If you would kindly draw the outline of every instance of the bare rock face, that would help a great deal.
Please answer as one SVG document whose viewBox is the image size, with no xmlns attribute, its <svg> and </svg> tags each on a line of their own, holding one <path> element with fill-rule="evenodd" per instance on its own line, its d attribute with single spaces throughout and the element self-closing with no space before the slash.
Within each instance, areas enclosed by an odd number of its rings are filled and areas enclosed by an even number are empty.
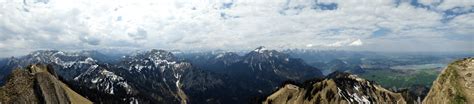
<svg viewBox="0 0 474 104">
<path fill-rule="evenodd" d="M 78 94 L 72 90 L 65 84 L 58 79 L 53 69 L 44 65 L 38 65 L 30 65 L 27 70 L 23 69 L 18 69 L 14 70 L 10 76 L 8 81 L 7 81 L 6 85 L 0 88 L 0 103 L 15 103 L 28 104 L 32 103 L 59 104 L 92 104 L 92 102 Z"/>
<path fill-rule="evenodd" d="M 7 82 L 4 86 L 0 88 L 0 102 L 3 103 L 28 104 L 26 103 L 39 103 L 39 99 L 36 97 L 35 92 L 33 87 L 34 85 L 33 80 L 34 82 L 34 77 L 29 75 L 29 72 L 24 70 L 18 69 L 14 69 L 16 70 L 13 70 L 8 78 Z"/>
<path fill-rule="evenodd" d="M 474 76 L 471 74 L 474 74 L 474 58 L 464 58 L 464 59 L 456 61 L 448 65 L 438 77 L 434 82 L 432 87 L 430 91 L 422 103 L 426 104 L 446 104 L 450 103 L 461 104 L 470 104 L 474 103 Z"/>
<path fill-rule="evenodd" d="M 369 81 L 365 80 L 353 75 L 346 73 L 335 72 L 324 79 L 316 79 L 308 81 L 302 84 L 290 83 L 285 84 L 278 90 L 266 98 L 266 100 L 262 102 L 265 104 L 327 104 L 337 104 L 360 103 L 389 103 L 404 104 L 406 103 L 404 99 L 401 94 L 392 92 L 381 87 L 381 86 Z"/>
</svg>

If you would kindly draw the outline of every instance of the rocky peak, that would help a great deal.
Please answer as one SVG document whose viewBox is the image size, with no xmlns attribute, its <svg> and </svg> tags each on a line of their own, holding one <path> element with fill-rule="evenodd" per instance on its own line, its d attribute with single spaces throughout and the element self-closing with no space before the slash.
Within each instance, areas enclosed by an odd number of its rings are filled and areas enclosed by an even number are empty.
<svg viewBox="0 0 474 104">
<path fill-rule="evenodd" d="M 353 74 L 337 71 L 336 71 L 332 73 L 328 75 L 327 74 L 327 78 L 335 79 L 340 78 L 347 78 L 352 75 L 353 75 Z"/>
<path fill-rule="evenodd" d="M 221 52 L 223 53 L 218 53 L 215 58 L 218 59 L 233 58 L 238 58 L 239 56 L 239 55 L 233 52 Z"/>
<path fill-rule="evenodd" d="M 20 66 L 26 66 L 30 64 L 40 63 L 43 64 L 54 64 L 62 66 L 64 68 L 70 67 L 74 65 L 75 64 L 94 64 L 98 61 L 90 57 L 82 55 L 78 53 L 70 52 L 66 52 L 55 50 L 38 50 L 40 51 L 35 51 L 23 57 L 12 59 L 9 60 L 18 60 L 16 61 L 11 61 L 15 63 L 10 63 L 13 64 L 17 64 Z"/>
<path fill-rule="evenodd" d="M 27 68 L 29 72 L 33 74 L 38 73 L 45 72 L 49 73 L 55 77 L 58 77 L 57 74 L 52 67 L 52 65 L 45 65 L 35 64 L 31 64 L 33 65 L 29 65 Z"/>
<path fill-rule="evenodd" d="M 99 64 L 97 60 L 91 57 L 90 58 L 92 52 L 81 51 L 79 52 L 69 52 L 54 50 L 40 50 L 32 52 L 25 56 L 12 58 L 8 59 L 9 60 L 7 68 L 21 67 L 25 67 L 32 64 L 45 64 L 52 65 L 56 70 L 57 68 L 58 73 L 67 74 L 69 75 L 64 75 L 61 77 L 68 79 L 74 76 L 79 72 L 97 64 Z M 69 69 L 76 69 L 74 70 L 67 70 Z"/>
<path fill-rule="evenodd" d="M 345 72 L 336 71 L 326 76 L 327 78 L 334 79 L 350 79 L 362 82 L 369 81 L 364 79 L 363 79 L 354 74 L 349 73 Z"/>
<path fill-rule="evenodd" d="M 286 53 L 279 52 L 275 50 L 269 50 L 262 46 L 261 46 L 252 51 L 244 56 L 244 60 L 248 62 L 248 61 L 253 62 L 264 62 L 270 60 L 287 61 L 289 61 L 289 55 L 285 54 Z"/>
<path fill-rule="evenodd" d="M 170 52 L 162 50 L 160 50 L 152 49 L 154 50 L 134 54 L 130 56 L 126 56 L 126 57 L 122 59 L 122 67 L 128 68 L 128 70 L 135 70 L 139 72 L 143 69 L 159 69 L 163 72 L 167 69 L 180 69 L 178 68 L 184 66 L 188 66 L 191 64 L 184 62 L 182 62 Z"/>
<path fill-rule="evenodd" d="M 41 62 L 45 62 L 49 63 L 49 62 L 54 60 L 57 56 L 55 55 L 60 54 L 64 53 L 63 52 L 55 50 L 40 50 L 32 52 L 24 57 L 22 58 L 27 58 L 31 60 L 29 61 Z"/>
<path fill-rule="evenodd" d="M 268 50 L 263 46 L 260 46 L 258 47 L 253 51 L 255 52 L 262 53 Z"/>
<path fill-rule="evenodd" d="M 167 60 L 172 61 L 176 60 L 176 57 L 170 52 L 163 50 L 152 49 L 152 50 L 144 52 L 134 54 L 134 55 L 129 56 L 130 58 L 141 59 L 159 60 Z"/>
<path fill-rule="evenodd" d="M 283 86 L 275 92 L 266 98 L 266 100 L 262 103 L 267 104 L 281 104 L 292 103 L 296 104 L 311 103 L 370 103 L 385 103 L 389 102 L 396 103 L 404 103 L 405 101 L 401 94 L 392 92 L 381 87 L 380 86 L 365 80 L 361 79 L 354 75 L 348 73 L 338 72 L 334 72 L 324 79 L 315 79 L 306 81 L 302 85 L 288 83 Z"/>
<path fill-rule="evenodd" d="M 237 62 L 241 60 L 241 56 L 238 55 L 238 54 L 231 52 L 222 52 L 224 53 L 220 53 L 215 56 L 213 60 L 211 60 L 211 63 L 223 62 L 223 63 L 227 65 L 227 64 L 231 64 Z"/>
</svg>

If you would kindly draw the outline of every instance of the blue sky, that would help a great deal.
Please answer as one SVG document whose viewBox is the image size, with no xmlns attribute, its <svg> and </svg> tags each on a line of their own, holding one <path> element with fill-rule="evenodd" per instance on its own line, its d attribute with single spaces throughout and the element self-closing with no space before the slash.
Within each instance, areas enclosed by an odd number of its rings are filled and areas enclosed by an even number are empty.
<svg viewBox="0 0 474 104">
<path fill-rule="evenodd" d="M 8 56 L 22 54 L 35 50 L 42 49 L 76 50 L 105 49 L 147 49 L 156 48 L 161 49 L 198 50 L 212 50 L 216 49 L 241 50 L 252 49 L 258 46 L 265 46 L 272 49 L 284 49 L 291 48 L 314 49 L 364 50 L 373 51 L 403 52 L 430 51 L 472 51 L 474 47 L 474 0 L 227 0 L 217 1 L 195 0 L 74 0 L 0 0 L 0 56 Z"/>
</svg>

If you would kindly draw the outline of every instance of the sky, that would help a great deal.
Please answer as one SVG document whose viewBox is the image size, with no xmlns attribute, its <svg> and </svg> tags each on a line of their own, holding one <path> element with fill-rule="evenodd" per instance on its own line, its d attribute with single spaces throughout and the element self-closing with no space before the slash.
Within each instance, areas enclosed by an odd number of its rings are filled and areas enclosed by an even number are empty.
<svg viewBox="0 0 474 104">
<path fill-rule="evenodd" d="M 399 52 L 433 52 L 474 51 L 474 0 L 0 0 L 0 57 L 24 54 L 36 50 L 48 49 L 67 50 L 133 49 L 167 49 L 190 50 L 213 50 L 217 49 L 230 50 L 244 50 L 264 46 L 271 49 L 287 49 L 291 48 L 308 49 L 331 49 Z"/>
</svg>

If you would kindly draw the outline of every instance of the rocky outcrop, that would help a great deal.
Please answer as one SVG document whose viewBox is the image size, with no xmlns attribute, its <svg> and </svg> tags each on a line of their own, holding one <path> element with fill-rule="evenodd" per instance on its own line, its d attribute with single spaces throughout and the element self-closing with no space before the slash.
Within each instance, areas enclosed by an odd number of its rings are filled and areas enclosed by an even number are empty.
<svg viewBox="0 0 474 104">
<path fill-rule="evenodd" d="M 464 58 L 464 59 L 456 61 L 448 65 L 433 83 L 433 85 L 430 91 L 426 97 L 423 101 L 424 104 L 446 104 L 450 103 L 461 104 L 470 104 L 474 103 L 474 75 L 473 77 L 474 71 L 474 58 Z"/>
<path fill-rule="evenodd" d="M 72 90 L 65 84 L 59 80 L 52 67 L 48 67 L 44 65 L 39 65 L 35 64 L 27 67 L 27 69 L 17 69 L 13 71 L 6 83 L 6 85 L 0 88 L 0 103 L 13 103 L 28 104 L 32 103 L 59 104 L 92 104 L 92 102 L 78 94 Z"/>
<path fill-rule="evenodd" d="M 5 103 L 15 103 L 20 104 L 35 103 L 39 103 L 39 99 L 36 97 L 34 87 L 33 89 L 34 83 L 31 83 L 34 81 L 34 77 L 29 75 L 29 72 L 21 69 L 16 69 L 14 70 L 13 70 L 8 78 L 7 82 L 4 86 L 0 88 L 0 102 Z"/>
<path fill-rule="evenodd" d="M 381 87 L 381 86 L 369 81 L 360 78 L 356 76 L 351 74 L 338 72 L 334 72 L 328 76 L 324 79 L 315 79 L 307 81 L 303 84 L 291 83 L 285 83 L 282 87 L 272 94 L 265 99 L 264 104 L 316 104 L 320 103 L 325 104 L 336 104 L 359 103 L 390 103 L 405 104 L 405 101 L 401 94 L 392 92 Z"/>
</svg>

